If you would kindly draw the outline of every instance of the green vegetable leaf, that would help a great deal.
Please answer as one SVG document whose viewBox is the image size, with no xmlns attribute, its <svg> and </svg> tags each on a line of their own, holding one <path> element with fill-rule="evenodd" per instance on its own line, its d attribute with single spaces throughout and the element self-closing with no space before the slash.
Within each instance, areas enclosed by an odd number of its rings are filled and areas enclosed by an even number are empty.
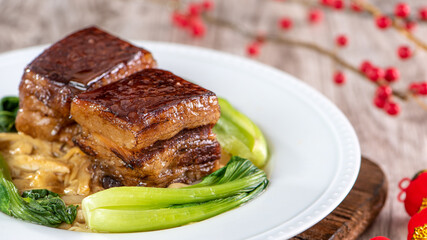
<svg viewBox="0 0 427 240">
<path fill-rule="evenodd" d="M 0 185 L 0 211 L 1 211 L 9 215 L 11 215 L 8 207 L 10 204 L 10 199 L 8 193 L 7 195 L 7 190 L 5 186 L 1 184 Z"/>
<path fill-rule="evenodd" d="M 17 113 L 19 109 L 19 98 L 14 96 L 6 96 L 8 97 L 3 97 L 0 101 L 0 132 L 16 132 L 15 125 L 15 121 Z"/>
<path fill-rule="evenodd" d="M 8 215 L 27 221 L 47 226 L 57 227 L 63 222 L 71 224 L 75 219 L 77 212 L 77 206 L 66 206 L 63 200 L 59 196 L 59 195 L 45 189 L 30 190 L 25 192 L 20 196 L 17 189 L 12 182 L 8 170 L 7 165 L 3 157 L 0 154 L 0 211 Z"/>
<path fill-rule="evenodd" d="M 227 100 L 218 97 L 218 101 L 221 108 L 221 116 L 213 129 L 214 133 L 217 135 L 217 139 L 223 149 L 233 155 L 246 158 L 252 161 L 256 166 L 261 168 L 266 164 L 268 157 L 268 151 L 266 139 L 261 131 L 256 124 L 255 124 L 246 116 L 234 108 Z"/>
<path fill-rule="evenodd" d="M 224 167 L 208 176 L 200 183 L 179 189 L 136 187 L 122 187 L 112 188 L 94 194 L 85 198 L 82 203 L 84 215 L 89 228 L 96 231 L 111 232 L 122 232 L 147 231 L 174 227 L 209 218 L 234 208 L 258 196 L 268 185 L 268 181 L 264 172 L 252 164 L 249 160 L 233 156 L 229 163 Z"/>
<path fill-rule="evenodd" d="M 28 190 L 23 192 L 22 197 L 25 198 L 31 198 L 35 200 L 42 199 L 48 199 L 56 197 L 59 197 L 59 194 L 55 193 L 45 189 L 35 189 L 31 190 Z"/>
</svg>

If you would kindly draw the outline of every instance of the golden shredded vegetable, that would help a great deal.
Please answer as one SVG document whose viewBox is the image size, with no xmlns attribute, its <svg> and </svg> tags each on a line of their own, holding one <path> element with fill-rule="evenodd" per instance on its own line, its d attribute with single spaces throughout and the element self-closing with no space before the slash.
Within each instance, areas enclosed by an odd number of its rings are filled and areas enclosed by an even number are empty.
<svg viewBox="0 0 427 240">
<path fill-rule="evenodd" d="M 21 191 L 32 189 L 46 189 L 60 194 L 67 205 L 72 204 L 81 206 L 82 199 L 95 191 L 91 187 L 91 173 L 89 169 L 90 163 L 90 159 L 78 147 L 70 147 L 62 143 L 52 142 L 36 139 L 21 133 L 0 133 L 0 152 L 4 157 L 10 168 L 13 181 L 17 188 Z M 76 220 L 72 225 L 68 224 L 64 224 L 60 226 L 61 228 L 76 231 L 89 231 L 85 224 L 84 217 L 79 207 Z"/>
</svg>

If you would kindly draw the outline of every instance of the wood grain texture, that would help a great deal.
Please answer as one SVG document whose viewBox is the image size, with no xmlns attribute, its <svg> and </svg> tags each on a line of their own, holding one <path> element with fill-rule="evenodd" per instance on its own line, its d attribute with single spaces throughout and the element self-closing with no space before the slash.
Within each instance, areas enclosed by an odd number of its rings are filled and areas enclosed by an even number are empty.
<svg viewBox="0 0 427 240">
<path fill-rule="evenodd" d="M 341 87 L 335 87 L 331 80 L 334 71 L 338 66 L 328 59 L 310 51 L 303 49 L 267 43 L 262 50 L 262 54 L 257 60 L 292 74 L 321 92 L 337 105 L 349 119 L 358 134 L 363 154 L 378 163 L 384 171 L 390 183 L 389 192 L 385 206 L 372 226 L 360 239 L 366 240 L 378 235 L 383 235 L 393 239 L 404 239 L 406 235 L 406 226 L 409 219 L 402 205 L 396 198 L 398 192 L 397 183 L 401 178 L 411 176 L 419 170 L 427 167 L 427 124 L 423 124 L 427 116 L 427 112 L 423 111 L 414 103 L 402 103 L 402 114 L 396 118 L 389 117 L 371 105 L 375 87 L 355 74 L 348 73 L 348 83 Z M 161 0 L 30 0 L 0 0 L 0 52 L 41 44 L 54 42 L 66 34 L 88 25 L 97 25 L 126 39 L 164 41 L 202 46 L 243 56 L 250 40 L 232 31 L 215 26 L 209 25 L 206 37 L 202 39 L 193 39 L 184 32 L 172 27 L 170 23 L 170 9 L 160 4 Z M 296 17 L 295 28 L 290 31 L 281 33 L 297 39 L 315 41 L 320 45 L 332 48 L 334 39 L 337 34 L 344 33 L 350 37 L 350 45 L 339 53 L 355 65 L 367 58 L 382 67 L 394 65 L 399 66 L 402 80 L 396 84 L 403 89 L 412 81 L 427 81 L 426 54 L 419 51 L 412 60 L 401 62 L 396 55 L 396 46 L 408 43 L 405 38 L 391 30 L 381 31 L 377 30 L 371 18 L 333 11 L 327 14 L 323 24 L 311 27 L 302 23 L 306 18 L 307 10 L 299 4 L 276 1 L 258 0 L 217 0 L 213 14 L 252 29 L 262 31 L 277 31 L 277 18 L 281 16 Z M 392 12 L 394 5 L 398 0 L 370 0 L 387 12 Z M 425 24 L 418 27 L 417 36 L 427 40 L 427 28 Z M 410 4 L 414 7 L 425 5 L 425 0 L 410 0 Z"/>
<path fill-rule="evenodd" d="M 360 173 L 352 190 L 340 205 L 330 214 L 324 219 L 309 229 L 295 237 L 291 240 L 352 240 L 357 239 L 375 219 L 384 205 L 387 195 L 387 179 L 380 167 L 376 164 L 366 158 L 362 158 Z"/>
</svg>

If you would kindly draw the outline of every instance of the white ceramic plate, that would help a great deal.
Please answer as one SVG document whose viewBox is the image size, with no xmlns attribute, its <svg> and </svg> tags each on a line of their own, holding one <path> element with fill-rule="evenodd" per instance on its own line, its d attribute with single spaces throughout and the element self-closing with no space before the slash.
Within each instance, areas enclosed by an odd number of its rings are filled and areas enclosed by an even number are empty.
<svg viewBox="0 0 427 240">
<path fill-rule="evenodd" d="M 136 42 L 141 46 L 150 50 L 158 61 L 159 66 L 215 92 L 219 96 L 225 97 L 239 109 L 250 117 L 265 133 L 269 143 L 271 154 L 270 161 L 266 169 L 271 183 L 263 195 L 243 206 L 207 220 L 181 227 L 159 231 L 125 234 L 99 234 L 74 232 L 45 227 L 16 220 L 0 213 L 1 239 L 60 239 L 64 240 L 91 239 L 142 239 L 146 240 L 159 239 L 220 239 L 224 240 L 245 239 L 282 239 L 289 238 L 307 229 L 329 214 L 345 197 L 352 187 L 358 174 L 361 156 L 357 137 L 351 125 L 342 113 L 329 101 L 315 90 L 287 74 L 256 62 L 227 54 L 205 49 L 168 43 Z M 0 55 L 0 71 L 2 75 L 0 90 L 0 96 L 17 93 L 18 85 L 25 65 L 40 53 L 44 47 L 34 47 Z"/>
</svg>

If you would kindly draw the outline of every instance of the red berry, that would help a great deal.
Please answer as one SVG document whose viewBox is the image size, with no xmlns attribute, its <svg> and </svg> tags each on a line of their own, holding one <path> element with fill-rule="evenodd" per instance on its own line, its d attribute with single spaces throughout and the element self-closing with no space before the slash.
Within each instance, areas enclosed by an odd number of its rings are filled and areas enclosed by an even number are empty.
<svg viewBox="0 0 427 240">
<path fill-rule="evenodd" d="M 411 20 L 405 22 L 405 28 L 406 30 L 411 32 L 412 31 L 416 29 L 417 25 L 418 24 L 414 21 L 409 21 Z"/>
<path fill-rule="evenodd" d="M 427 20 L 427 7 L 423 7 L 419 9 L 419 18 L 422 20 Z"/>
<path fill-rule="evenodd" d="M 344 1 L 342 0 L 334 0 L 333 5 L 334 8 L 338 10 L 340 10 L 344 8 Z"/>
<path fill-rule="evenodd" d="M 414 82 L 409 85 L 409 90 L 414 94 L 427 95 L 427 82 Z"/>
<path fill-rule="evenodd" d="M 400 76 L 400 72 L 394 67 L 390 67 L 385 70 L 385 74 L 384 78 L 387 79 L 385 80 L 391 83 L 392 82 L 394 82 L 398 80 Z"/>
<path fill-rule="evenodd" d="M 376 107 L 377 105 L 377 107 L 382 109 L 382 107 L 383 109 L 386 103 L 387 103 L 388 99 L 378 98 L 380 97 L 375 97 L 373 102 Z"/>
<path fill-rule="evenodd" d="M 362 62 L 360 66 L 360 71 L 361 71 L 366 74 L 368 73 L 373 66 L 369 61 L 366 60 Z"/>
<path fill-rule="evenodd" d="M 283 29 L 288 30 L 292 28 L 293 24 L 293 23 L 292 19 L 291 19 L 287 17 L 284 17 L 279 20 L 279 25 L 281 29 Z"/>
<path fill-rule="evenodd" d="M 400 106 L 396 103 L 392 101 L 390 101 L 385 104 L 384 109 L 388 114 L 394 116 L 399 114 L 400 110 Z"/>
<path fill-rule="evenodd" d="M 199 16 L 202 12 L 202 5 L 195 3 L 190 3 L 188 6 L 188 13 L 193 16 Z"/>
<path fill-rule="evenodd" d="M 200 37 L 204 36 L 206 31 L 206 27 L 204 23 L 199 19 L 193 19 L 190 23 L 190 29 L 193 37 Z"/>
<path fill-rule="evenodd" d="M 396 4 L 395 9 L 395 13 L 396 17 L 406 18 L 407 17 L 410 15 L 410 8 L 408 4 L 406 3 L 401 3 L 403 2 Z"/>
<path fill-rule="evenodd" d="M 318 23 L 322 21 L 323 19 L 323 12 L 321 10 L 317 9 L 311 9 L 309 12 L 308 18 L 309 22 L 315 24 L 313 23 Z"/>
<path fill-rule="evenodd" d="M 378 16 L 376 19 L 376 23 L 377 27 L 381 29 L 385 29 L 391 26 L 392 22 L 390 18 L 386 16 Z"/>
<path fill-rule="evenodd" d="M 346 35 L 342 34 L 340 36 L 339 34 L 336 38 L 336 43 L 337 45 L 342 47 L 347 46 L 348 42 L 348 37 Z"/>
<path fill-rule="evenodd" d="M 247 54 L 252 57 L 258 56 L 260 52 L 260 44 L 258 42 L 254 42 L 248 45 L 246 51 L 247 49 Z"/>
<path fill-rule="evenodd" d="M 362 7 L 358 4 L 354 2 L 351 2 L 351 9 L 356 12 L 358 12 L 362 11 Z"/>
<path fill-rule="evenodd" d="M 320 4 L 321 4 L 325 6 L 332 6 L 334 2 L 334 0 L 319 0 Z"/>
<path fill-rule="evenodd" d="M 212 10 L 214 7 L 214 2 L 210 0 L 206 0 L 202 2 L 202 8 L 206 11 Z"/>
<path fill-rule="evenodd" d="M 188 20 L 186 15 L 176 12 L 175 11 L 172 15 L 172 23 L 177 26 L 183 28 L 187 26 L 188 26 Z"/>
<path fill-rule="evenodd" d="M 392 91 L 391 87 L 387 85 L 382 85 L 384 86 L 379 86 L 376 91 L 375 95 L 379 98 L 383 99 L 387 99 L 391 96 L 392 92 Z"/>
<path fill-rule="evenodd" d="M 415 82 L 414 82 L 409 85 L 409 89 L 412 93 L 417 94 L 419 93 L 420 84 Z"/>
<path fill-rule="evenodd" d="M 418 93 L 421 95 L 427 95 L 427 82 L 422 82 L 420 83 L 419 84 L 418 89 Z"/>
<path fill-rule="evenodd" d="M 373 66 L 372 66 L 370 70 L 368 70 L 367 75 L 367 76 L 371 81 L 376 82 L 381 79 L 384 78 L 384 72 L 381 68 Z"/>
<path fill-rule="evenodd" d="M 335 83 L 338 85 L 341 85 L 345 83 L 346 81 L 346 76 L 341 72 L 339 71 L 334 74 L 334 78 L 333 78 Z"/>
<path fill-rule="evenodd" d="M 407 46 L 400 46 L 398 49 L 398 56 L 402 59 L 407 59 L 411 57 L 412 55 L 412 50 Z"/>
</svg>

